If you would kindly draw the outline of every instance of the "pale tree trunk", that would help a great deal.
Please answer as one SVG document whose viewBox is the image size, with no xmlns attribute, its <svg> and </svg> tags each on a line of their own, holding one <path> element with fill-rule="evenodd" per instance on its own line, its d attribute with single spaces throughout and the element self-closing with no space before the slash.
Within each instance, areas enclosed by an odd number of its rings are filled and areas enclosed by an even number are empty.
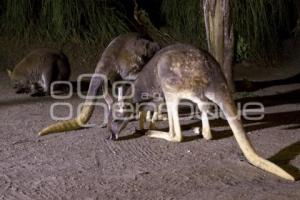
<svg viewBox="0 0 300 200">
<path fill-rule="evenodd" d="M 230 0 L 203 0 L 203 5 L 205 22 L 208 45 L 209 52 L 214 56 L 221 66 L 223 72 L 227 81 L 229 87 L 232 92 L 234 92 L 234 86 L 232 74 L 232 69 L 234 54 L 234 35 L 233 24 L 231 19 L 230 4 Z"/>
</svg>

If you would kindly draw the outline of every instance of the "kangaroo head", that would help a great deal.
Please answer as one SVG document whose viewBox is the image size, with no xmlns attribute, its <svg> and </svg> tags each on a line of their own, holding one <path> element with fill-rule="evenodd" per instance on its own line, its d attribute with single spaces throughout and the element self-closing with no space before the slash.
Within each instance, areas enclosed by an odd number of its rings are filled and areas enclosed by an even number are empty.
<svg viewBox="0 0 300 200">
<path fill-rule="evenodd" d="M 12 83 L 13 87 L 16 91 L 16 93 L 28 93 L 30 90 L 30 84 L 31 86 L 30 82 L 23 77 L 21 76 L 19 76 L 15 74 L 11 70 L 7 69 L 7 72 L 10 79 Z"/>
<path fill-rule="evenodd" d="M 151 58 L 155 53 L 161 49 L 160 45 L 158 43 L 154 42 L 149 42 L 146 44 L 146 48 L 147 56 Z"/>
<path fill-rule="evenodd" d="M 119 91 L 118 93 L 118 97 L 117 101 L 113 104 L 112 108 L 110 111 L 108 119 L 108 124 L 107 126 L 108 130 L 111 134 L 110 139 L 114 140 L 118 139 L 118 136 L 123 129 L 126 128 L 127 125 L 130 120 L 133 119 L 134 107 L 129 101 L 124 100 L 121 93 Z"/>
<path fill-rule="evenodd" d="M 138 41 L 140 43 L 137 46 L 136 51 L 138 52 L 147 60 L 151 59 L 154 54 L 158 51 L 160 50 L 160 45 L 158 43 L 143 39 L 142 39 Z"/>
</svg>

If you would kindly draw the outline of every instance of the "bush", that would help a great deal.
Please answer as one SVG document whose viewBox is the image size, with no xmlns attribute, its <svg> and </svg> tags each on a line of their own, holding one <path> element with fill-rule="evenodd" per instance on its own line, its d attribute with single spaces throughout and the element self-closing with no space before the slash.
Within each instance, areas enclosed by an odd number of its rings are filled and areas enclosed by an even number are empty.
<svg viewBox="0 0 300 200">
<path fill-rule="evenodd" d="M 82 39 L 90 41 L 100 40 L 101 41 L 106 42 L 113 37 L 129 30 L 127 17 L 121 4 L 114 0 L 100 0 L 96 1 L 74 0 L 2 0 L 3 6 L 3 11 L 1 17 L 1 36 L 12 36 L 15 38 L 29 39 L 38 37 L 39 38 L 48 38 L 61 41 Z"/>
</svg>

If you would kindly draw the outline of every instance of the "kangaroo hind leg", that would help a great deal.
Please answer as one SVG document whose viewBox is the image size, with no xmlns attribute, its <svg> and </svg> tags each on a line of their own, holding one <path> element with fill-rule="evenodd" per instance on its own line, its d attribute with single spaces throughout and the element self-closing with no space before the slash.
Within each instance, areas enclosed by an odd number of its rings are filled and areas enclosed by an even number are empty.
<svg viewBox="0 0 300 200">
<path fill-rule="evenodd" d="M 197 96 L 193 96 L 189 99 L 192 101 L 196 104 L 197 104 L 198 108 L 201 112 L 202 128 L 202 134 L 203 138 L 207 140 L 211 140 L 212 138 L 212 136 L 209 122 L 208 115 L 209 109 L 208 100 L 202 100 L 198 97 Z"/>
<path fill-rule="evenodd" d="M 149 137 L 156 138 L 164 139 L 169 141 L 176 142 L 180 142 L 182 141 L 182 137 L 180 124 L 179 120 L 178 109 L 179 100 L 181 100 L 175 95 L 169 95 L 165 94 L 165 96 L 167 107 L 168 114 L 169 128 L 169 132 L 155 131 L 150 130 L 147 134 Z"/>
</svg>

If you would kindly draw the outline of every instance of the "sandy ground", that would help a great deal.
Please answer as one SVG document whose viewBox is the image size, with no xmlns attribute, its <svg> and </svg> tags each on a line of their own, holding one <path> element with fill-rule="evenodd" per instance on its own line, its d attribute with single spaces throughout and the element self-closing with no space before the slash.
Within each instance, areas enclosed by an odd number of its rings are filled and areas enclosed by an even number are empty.
<svg viewBox="0 0 300 200">
<path fill-rule="evenodd" d="M 128 126 L 120 141 L 114 142 L 104 139 L 109 135 L 106 130 L 98 127 L 43 137 L 37 137 L 38 131 L 53 122 L 49 113 L 50 108 L 53 103 L 64 102 L 70 102 L 75 110 L 83 100 L 74 95 L 70 100 L 55 100 L 49 97 L 33 98 L 23 95 L 16 95 L 12 90 L 5 72 L 0 70 L 0 199 L 138 199 L 273 199 L 300 199 L 300 182 L 288 182 L 252 166 L 247 162 L 238 147 L 226 122 L 222 120 L 211 120 L 211 126 L 213 130 L 214 140 L 207 141 L 193 133 L 192 129 L 202 124 L 198 120 L 181 122 L 186 138 L 185 142 L 178 144 L 155 139 L 151 139 L 144 136 L 131 136 L 137 124 L 133 122 Z M 250 84 L 250 92 L 236 94 L 242 106 L 247 102 L 259 102 L 265 105 L 265 117 L 258 121 L 244 121 L 246 130 L 251 140 L 259 153 L 280 165 L 300 179 L 300 77 L 288 79 L 300 73 L 300 50 L 287 52 L 286 61 L 276 68 L 263 68 L 250 65 L 240 65 L 235 68 L 235 75 L 238 80 L 262 81 L 254 84 Z M 102 109 L 96 109 L 91 123 L 101 124 L 103 118 Z M 68 112 L 67 107 L 60 107 L 54 111 L 59 116 L 66 116 Z M 86 68 L 76 66 L 77 72 L 71 76 L 75 80 L 78 74 L 86 72 Z M 166 122 L 162 122 L 158 125 L 162 128 L 167 128 Z M 300 47 L 300 39 L 291 46 Z M 11 59 L 6 64 L 12 64 L 15 60 Z M 72 60 L 74 64 L 78 63 Z M 280 79 L 286 80 L 274 81 Z"/>
<path fill-rule="evenodd" d="M 50 105 L 60 101 L 49 97 L 31 98 L 25 95 L 16 95 L 11 88 L 5 72 L 0 72 L 0 83 L 0 199 L 174 199 L 290 199 L 300 199 L 300 182 L 288 182 L 256 168 L 248 164 L 237 145 L 226 122 L 221 120 L 215 120 L 211 122 L 215 140 L 207 141 L 192 132 L 192 128 L 202 124 L 198 121 L 183 121 L 182 126 L 186 138 L 185 142 L 178 144 L 155 139 L 151 139 L 145 136 L 131 137 L 136 123 L 131 123 L 124 133 L 120 141 L 114 142 L 105 139 L 108 135 L 107 130 L 98 127 L 43 137 L 37 137 L 38 130 L 54 122 L 49 115 Z M 265 106 L 265 117 L 259 121 L 244 121 L 245 126 L 251 140 L 260 154 L 278 163 L 299 178 L 300 158 L 300 83 L 291 83 L 287 85 L 279 85 L 258 90 L 255 97 L 241 98 L 242 103 L 253 101 L 262 102 Z M 99 109 L 94 112 L 92 122 L 99 124 L 103 117 L 102 111 Z M 65 101 L 70 103 L 76 108 L 83 100 L 74 95 L 71 99 Z M 66 116 L 68 108 L 61 107 L 54 112 L 60 116 Z M 167 123 L 161 122 L 160 127 L 166 127 Z"/>
</svg>

